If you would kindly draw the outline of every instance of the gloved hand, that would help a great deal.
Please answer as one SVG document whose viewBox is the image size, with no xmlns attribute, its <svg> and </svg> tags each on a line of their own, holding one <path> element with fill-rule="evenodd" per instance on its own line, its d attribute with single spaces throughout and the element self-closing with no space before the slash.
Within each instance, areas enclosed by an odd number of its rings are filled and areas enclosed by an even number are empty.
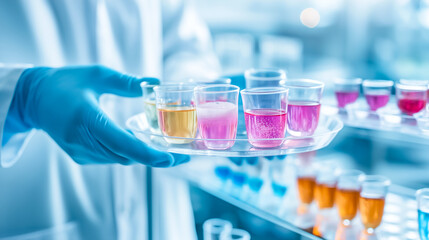
<svg viewBox="0 0 429 240">
<path fill-rule="evenodd" d="M 170 167 L 188 161 L 189 156 L 166 153 L 152 149 L 128 132 L 120 128 L 112 122 L 99 107 L 99 96 L 104 93 L 109 93 L 127 97 L 137 97 L 141 95 L 140 83 L 145 80 L 158 81 L 152 78 L 137 78 L 125 75 L 105 67 L 97 66 L 90 66 L 86 67 L 39 68 L 31 68 L 24 71 L 18 81 L 5 125 L 6 131 L 8 126 L 16 126 L 18 121 L 26 129 L 37 128 L 46 131 L 55 142 L 78 163 L 82 164 L 93 163 L 117 163 L 124 164 L 141 163 L 155 167 Z"/>
</svg>

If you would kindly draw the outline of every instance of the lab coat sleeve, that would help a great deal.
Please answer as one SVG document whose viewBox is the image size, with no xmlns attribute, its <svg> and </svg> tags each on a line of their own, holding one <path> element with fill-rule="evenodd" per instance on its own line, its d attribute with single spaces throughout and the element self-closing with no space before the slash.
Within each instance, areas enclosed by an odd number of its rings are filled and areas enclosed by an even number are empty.
<svg viewBox="0 0 429 240">
<path fill-rule="evenodd" d="M 16 85 L 21 74 L 24 70 L 31 66 L 25 65 L 21 65 L 7 66 L 0 64 L 0 134 L 0 140 L 1 144 L 0 153 L 0 167 L 9 167 L 13 165 L 17 160 L 21 154 L 24 147 L 28 141 L 31 135 L 32 131 L 20 132 L 14 133 L 9 137 L 5 138 L 5 133 L 8 131 L 5 129 L 5 125 L 8 112 L 14 93 Z"/>
<path fill-rule="evenodd" d="M 163 40 L 164 62 L 164 69 L 163 76 L 166 81 L 182 81 L 191 78 L 201 78 L 200 80 L 214 79 L 220 74 L 220 65 L 213 49 L 210 32 L 207 27 L 198 15 L 196 10 L 191 0 L 164 0 L 162 7 Z"/>
</svg>

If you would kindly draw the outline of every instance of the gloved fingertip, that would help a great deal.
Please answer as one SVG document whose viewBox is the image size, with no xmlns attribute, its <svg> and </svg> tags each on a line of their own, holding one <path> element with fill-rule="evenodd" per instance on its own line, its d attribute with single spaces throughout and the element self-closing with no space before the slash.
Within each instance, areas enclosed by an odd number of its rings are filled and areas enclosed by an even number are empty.
<svg viewBox="0 0 429 240">
<path fill-rule="evenodd" d="M 280 155 L 276 157 L 280 160 L 284 160 L 287 156 L 288 155 Z"/>
<path fill-rule="evenodd" d="M 154 159 L 156 159 L 148 164 L 152 166 L 152 167 L 165 168 L 170 167 L 174 165 L 174 158 L 171 154 L 167 153 L 159 152 L 161 154 L 156 154 L 158 155 L 152 158 Z"/>
<path fill-rule="evenodd" d="M 172 166 L 175 166 L 186 163 L 190 161 L 190 157 L 189 155 L 177 154 L 172 154 L 172 155 L 174 159 L 174 165 Z"/>
<path fill-rule="evenodd" d="M 265 158 L 268 160 L 273 160 L 275 156 L 266 156 Z"/>
</svg>

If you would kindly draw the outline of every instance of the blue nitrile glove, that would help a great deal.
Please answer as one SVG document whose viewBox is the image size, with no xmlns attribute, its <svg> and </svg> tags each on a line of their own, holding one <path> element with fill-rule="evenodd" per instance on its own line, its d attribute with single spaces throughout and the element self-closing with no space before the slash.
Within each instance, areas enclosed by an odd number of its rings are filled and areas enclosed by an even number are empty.
<svg viewBox="0 0 429 240">
<path fill-rule="evenodd" d="M 34 128 L 41 129 L 47 132 L 56 143 L 78 163 L 82 164 L 93 163 L 117 163 L 124 164 L 141 163 L 155 167 L 170 167 L 188 161 L 190 156 L 172 154 L 163 152 L 152 149 L 128 132 L 122 129 L 112 122 L 99 107 L 99 98 L 101 94 L 108 93 L 128 97 L 137 97 L 142 95 L 140 83 L 146 80 L 160 82 L 156 79 L 150 78 L 137 78 L 125 75 L 105 67 L 97 66 L 88 66 L 85 67 L 43 68 L 39 67 L 25 70 L 18 81 L 5 125 L 5 133 L 18 130 L 22 132 Z M 6 133 L 6 138 L 2 145 L 8 138 Z"/>
</svg>

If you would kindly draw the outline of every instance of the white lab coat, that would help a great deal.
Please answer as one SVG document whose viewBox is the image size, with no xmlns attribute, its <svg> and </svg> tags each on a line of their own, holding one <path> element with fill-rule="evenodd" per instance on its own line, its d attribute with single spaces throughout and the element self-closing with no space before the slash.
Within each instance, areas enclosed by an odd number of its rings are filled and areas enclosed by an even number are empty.
<svg viewBox="0 0 429 240">
<path fill-rule="evenodd" d="M 3 127 L 16 82 L 25 66 L 10 65 L 16 63 L 25 63 L 47 66 L 59 66 L 75 64 L 102 64 L 129 74 L 158 77 L 168 80 L 180 80 L 190 76 L 212 77 L 218 72 L 218 64 L 210 49 L 210 35 L 195 13 L 194 9 L 180 0 L 169 0 L 162 2 L 154 0 L 4 0 L 0 4 L 0 143 L 3 132 Z M 148 232 L 146 181 L 146 167 L 141 165 L 128 166 L 112 165 L 78 165 L 63 152 L 43 131 L 34 131 L 14 135 L 0 151 L 0 189 L 0 238 L 25 239 L 32 237 L 38 239 L 148 239 Z M 153 191 L 153 216 L 149 221 L 153 224 L 153 239 L 196 239 L 195 231 L 186 184 L 160 177 L 158 170 L 154 172 Z M 128 111 L 117 114 L 116 121 L 122 124 L 129 115 L 142 110 L 138 108 L 131 109 L 124 99 L 116 99 L 107 103 L 111 115 L 120 108 Z"/>
</svg>

